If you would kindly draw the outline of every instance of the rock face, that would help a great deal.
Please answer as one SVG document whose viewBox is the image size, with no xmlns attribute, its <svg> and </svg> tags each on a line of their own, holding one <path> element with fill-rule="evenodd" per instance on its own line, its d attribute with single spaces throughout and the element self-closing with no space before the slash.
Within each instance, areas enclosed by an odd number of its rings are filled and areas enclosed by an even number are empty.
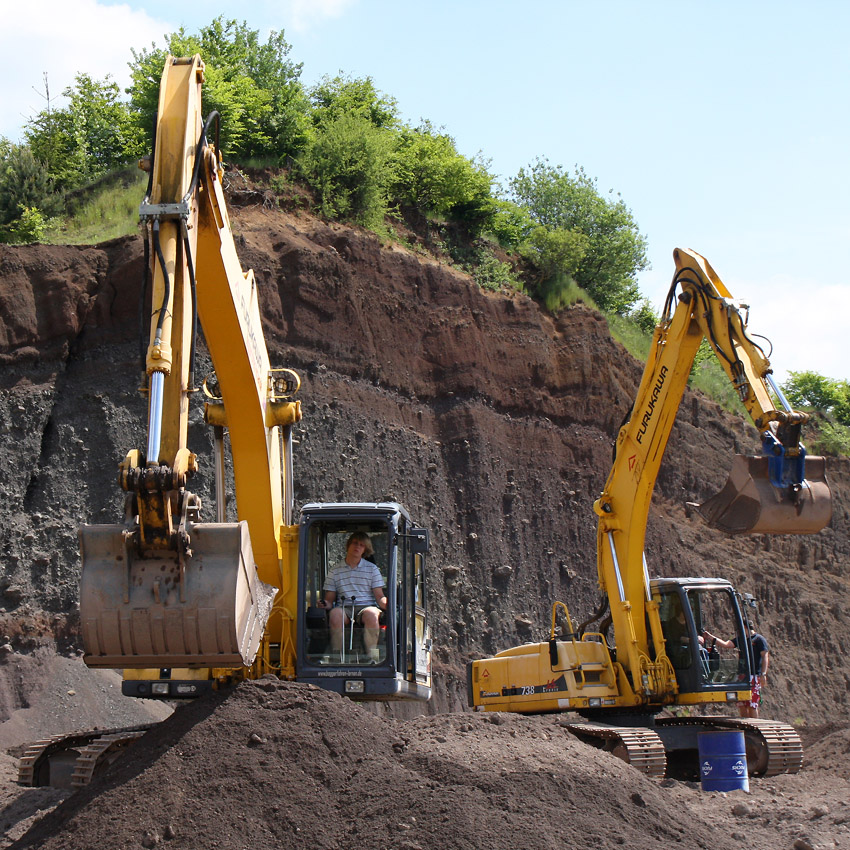
<svg viewBox="0 0 850 850">
<path fill-rule="evenodd" d="M 271 362 L 301 371 L 304 412 L 295 458 L 297 502 L 397 498 L 433 533 L 428 585 L 435 648 L 436 694 L 431 710 L 461 709 L 465 702 L 464 662 L 546 634 L 552 601 L 566 601 L 575 619 L 583 619 L 598 602 L 595 558 L 596 526 L 592 507 L 610 468 L 612 441 L 636 391 L 642 367 L 611 339 L 604 318 L 580 305 L 551 318 L 526 296 L 484 293 L 463 274 L 400 248 L 383 248 L 371 234 L 254 206 L 233 211 L 241 262 L 256 272 Z M 138 308 L 143 263 L 141 239 L 128 237 L 91 248 L 0 246 L 0 542 L 3 564 L 0 628 L 13 640 L 58 633 L 65 646 L 73 646 L 79 570 L 76 529 L 81 522 L 117 522 L 122 513 L 115 469 L 127 450 L 143 443 L 144 404 L 140 395 Z M 836 498 L 833 522 L 818 536 L 727 539 L 684 514 L 685 501 L 703 501 L 724 483 L 733 454 L 756 451 L 755 430 L 702 397 L 689 392 L 680 411 L 657 486 L 647 536 L 647 558 L 652 575 L 720 575 L 760 599 L 759 627 L 772 644 L 771 683 L 765 694 L 765 714 L 780 719 L 826 723 L 845 700 L 850 679 L 848 613 L 850 461 L 829 458 L 827 472 Z M 212 494 L 211 440 L 199 403 L 193 406 L 189 442 L 203 465 L 191 488 L 205 499 Z M 202 351 L 199 375 L 211 367 Z"/>
</svg>

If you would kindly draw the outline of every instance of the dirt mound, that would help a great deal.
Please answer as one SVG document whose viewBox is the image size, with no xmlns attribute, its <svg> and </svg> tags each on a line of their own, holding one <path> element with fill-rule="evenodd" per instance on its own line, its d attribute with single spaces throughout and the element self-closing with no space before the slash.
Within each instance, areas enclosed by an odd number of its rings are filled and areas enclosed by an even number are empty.
<svg viewBox="0 0 850 850">
<path fill-rule="evenodd" d="M 172 712 L 168 705 L 149 701 L 129 700 L 121 695 L 121 677 L 119 671 L 87 669 L 79 657 L 65 657 L 46 645 L 27 653 L 5 654 L 0 661 L 0 744 L 2 750 L 18 748 L 25 743 L 58 734 L 64 734 L 89 729 L 117 728 L 162 720 Z"/>
<path fill-rule="evenodd" d="M 591 750 L 561 728 L 557 717 L 453 714 L 402 721 L 381 719 L 336 695 L 306 686 L 263 679 L 185 706 L 145 737 L 109 774 L 69 799 L 13 847 L 52 850 L 115 847 L 249 847 L 259 850 L 300 847 L 331 850 L 346 845 L 403 848 L 476 848 L 484 845 L 540 848 L 629 846 L 638 850 L 676 845 L 686 848 L 733 848 L 741 843 L 727 828 L 735 819 L 733 797 L 707 795 L 686 786 L 649 780 L 615 758 Z M 671 796 L 669 788 L 690 792 Z M 727 812 L 719 824 L 716 810 Z"/>
<path fill-rule="evenodd" d="M 804 742 L 807 764 L 813 769 L 822 770 L 843 778 L 850 780 L 850 727 L 842 723 L 838 722 L 828 726 L 810 730 L 803 730 L 801 737 Z"/>
</svg>

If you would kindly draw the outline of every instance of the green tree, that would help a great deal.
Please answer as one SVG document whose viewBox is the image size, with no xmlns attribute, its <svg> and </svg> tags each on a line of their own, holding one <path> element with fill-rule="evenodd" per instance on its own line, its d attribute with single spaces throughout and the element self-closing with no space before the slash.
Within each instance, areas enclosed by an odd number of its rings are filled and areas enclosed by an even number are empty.
<svg viewBox="0 0 850 850">
<path fill-rule="evenodd" d="M 484 211 L 483 217 L 492 216 L 495 210 L 487 205 L 492 198 L 491 188 L 493 179 L 483 164 L 469 159 L 458 152 L 454 141 L 449 135 L 437 131 L 430 122 L 424 121 L 416 128 L 405 126 L 397 132 L 394 159 L 392 194 L 394 200 L 403 206 L 415 210 L 422 218 L 431 215 L 470 219 L 476 211 Z"/>
<path fill-rule="evenodd" d="M 839 423 L 850 426 L 850 384 L 845 380 L 831 379 L 812 371 L 802 371 L 800 372 L 789 372 L 789 379 L 781 386 L 791 405 L 812 408 L 822 413 L 832 414 Z"/>
<path fill-rule="evenodd" d="M 0 168 L 7 158 L 11 152 L 13 145 L 11 141 L 4 136 L 0 136 Z"/>
<path fill-rule="evenodd" d="M 310 90 L 310 126 L 303 151 L 296 161 L 298 171 L 316 190 L 321 213 L 329 218 L 340 217 L 373 229 L 381 230 L 388 210 L 389 188 L 393 179 L 394 167 L 392 160 L 396 127 L 398 123 L 396 102 L 376 89 L 370 78 L 358 79 L 340 75 L 333 78 L 326 77 Z"/>
<path fill-rule="evenodd" d="M 540 158 L 527 169 L 521 169 L 516 177 L 510 181 L 510 188 L 515 200 L 524 207 L 538 224 L 549 230 L 560 230 L 582 234 L 587 240 L 587 249 L 573 276 L 578 284 L 588 292 L 602 310 L 624 314 L 641 298 L 635 276 L 648 266 L 645 237 L 641 235 L 630 211 L 618 195 L 616 199 L 603 197 L 597 189 L 595 180 L 588 177 L 582 168 L 577 168 L 574 176 Z"/>
<path fill-rule="evenodd" d="M 8 225 L 21 217 L 21 210 L 36 208 L 49 215 L 57 212 L 59 201 L 53 190 L 53 184 L 43 164 L 37 160 L 28 146 L 7 144 L 0 149 L 0 225 Z"/>
<path fill-rule="evenodd" d="M 486 230 L 495 237 L 501 246 L 508 250 L 515 251 L 528 239 L 536 224 L 527 210 L 512 201 L 503 198 L 493 197 L 490 205 L 491 213 L 486 225 Z"/>
<path fill-rule="evenodd" d="M 590 247 L 590 240 L 585 234 L 578 231 L 561 228 L 549 228 L 539 225 L 531 231 L 521 249 L 521 254 L 527 259 L 531 260 L 539 271 L 538 286 L 548 279 L 561 276 L 575 280 Z"/>
<path fill-rule="evenodd" d="M 58 189 L 71 188 L 96 178 L 138 158 L 143 148 L 141 135 L 132 121 L 127 104 L 120 99 L 120 88 L 109 76 L 99 81 L 83 73 L 76 75 L 74 85 L 67 88 L 63 93 L 70 101 L 63 109 L 46 108 L 29 121 L 25 130 L 25 137 L 35 157 L 45 164 Z"/>
<path fill-rule="evenodd" d="M 648 334 L 653 334 L 655 329 L 659 322 L 660 318 L 658 314 L 652 306 L 648 299 L 644 297 L 632 307 L 627 316 L 643 331 Z"/>
<path fill-rule="evenodd" d="M 338 75 L 332 78 L 326 75 L 309 93 L 312 121 L 315 126 L 320 126 L 336 119 L 343 115 L 355 115 L 380 128 L 393 129 L 398 126 L 398 108 L 396 100 L 376 89 L 371 78 L 354 78 L 344 75 Z"/>
<path fill-rule="evenodd" d="M 300 159 L 300 171 L 316 189 L 322 214 L 330 218 L 341 217 L 374 229 L 381 229 L 387 209 L 388 168 L 393 148 L 392 135 L 358 114 L 342 113 L 323 122 L 311 132 L 306 148 Z"/>
<path fill-rule="evenodd" d="M 308 121 L 308 102 L 300 79 L 302 65 L 287 59 L 291 49 L 282 32 L 272 31 L 265 43 L 260 43 L 259 32 L 242 23 L 219 16 L 197 34 L 187 34 L 184 28 L 166 36 L 166 47 L 132 52 L 130 106 L 137 125 L 143 130 L 149 147 L 152 139 L 153 120 L 157 110 L 161 78 L 167 55 L 182 57 L 199 53 L 206 64 L 203 100 L 205 115 L 216 109 L 221 115 L 221 142 L 224 153 L 230 157 L 253 158 L 281 158 L 294 155 L 304 146 Z"/>
</svg>

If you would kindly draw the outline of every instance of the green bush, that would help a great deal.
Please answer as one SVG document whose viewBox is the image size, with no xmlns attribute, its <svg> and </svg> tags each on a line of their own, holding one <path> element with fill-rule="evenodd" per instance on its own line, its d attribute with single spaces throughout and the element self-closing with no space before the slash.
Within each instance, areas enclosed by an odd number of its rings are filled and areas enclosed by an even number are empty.
<svg viewBox="0 0 850 850">
<path fill-rule="evenodd" d="M 573 279 L 566 275 L 560 274 L 552 277 L 538 285 L 537 290 L 538 297 L 542 300 L 546 308 L 552 313 L 556 313 L 578 302 L 582 302 L 593 309 L 599 309 L 592 299 Z"/>
<path fill-rule="evenodd" d="M 0 241 L 21 244 L 31 244 L 43 241 L 47 225 L 43 215 L 36 207 L 28 207 L 20 206 L 20 216 L 5 227 L 0 229 Z"/>
<path fill-rule="evenodd" d="M 0 226 L 8 225 L 20 217 L 22 210 L 36 208 L 48 216 L 54 214 L 60 206 L 60 199 L 53 193 L 53 185 L 42 163 L 38 161 L 29 147 L 24 145 L 10 145 L 5 147 L 5 156 L 0 150 Z"/>
<path fill-rule="evenodd" d="M 818 424 L 818 433 L 809 446 L 809 453 L 820 455 L 850 456 L 850 427 L 837 422 L 833 422 L 823 419 Z"/>
<path fill-rule="evenodd" d="M 250 29 L 246 23 L 219 16 L 196 34 L 188 34 L 183 27 L 165 37 L 166 47 L 133 52 L 129 109 L 136 125 L 144 134 L 148 147 L 151 143 L 151 132 L 158 103 L 160 82 L 167 54 L 189 57 L 199 52 L 205 64 L 205 81 L 203 93 L 204 115 L 216 110 L 221 113 L 221 145 L 226 156 L 244 159 L 271 156 L 279 160 L 297 154 L 302 148 L 307 130 L 309 105 L 300 78 L 302 66 L 287 59 L 291 48 L 281 32 L 271 31 L 265 43 L 260 42 L 259 31 Z"/>
<path fill-rule="evenodd" d="M 476 282 L 481 288 L 492 291 L 496 291 L 506 288 L 519 291 L 523 291 L 522 283 L 510 265 L 498 259 L 492 252 L 485 249 L 478 249 L 476 263 L 467 266 L 466 270 L 471 274 Z"/>
<path fill-rule="evenodd" d="M 642 298 L 627 314 L 628 318 L 632 320 L 641 330 L 648 334 L 653 334 L 655 329 L 659 322 L 660 318 L 651 305 L 647 298 Z"/>
<path fill-rule="evenodd" d="M 484 231 L 493 235 L 502 247 L 510 251 L 516 251 L 525 242 L 536 225 L 528 211 L 511 201 L 497 198 L 493 198 L 490 205 L 490 215 L 484 226 Z"/>
<path fill-rule="evenodd" d="M 539 270 L 538 284 L 534 288 L 535 292 L 543 282 L 556 278 L 568 278 L 572 281 L 589 249 L 589 240 L 583 233 L 562 228 L 549 228 L 542 226 L 535 226 L 520 249 L 521 255 Z"/>
<path fill-rule="evenodd" d="M 787 398 L 792 405 L 816 410 L 822 413 L 831 413 L 841 425 L 850 425 L 850 384 L 844 380 L 831 379 L 811 371 L 789 372 L 789 378 L 782 386 Z"/>
<path fill-rule="evenodd" d="M 383 219 L 387 212 L 388 166 L 393 151 L 393 141 L 389 132 L 376 126 L 372 122 L 357 114 L 343 113 L 324 122 L 312 132 L 306 148 L 299 161 L 299 170 L 316 190 L 321 214 L 329 218 L 339 217 L 374 229 L 383 229 Z"/>
<path fill-rule="evenodd" d="M 404 208 L 416 211 L 420 217 L 448 217 L 464 224 L 473 238 L 479 235 L 493 216 L 492 199 L 492 178 L 484 164 L 459 154 L 452 137 L 438 131 L 427 121 L 416 128 L 403 126 L 395 134 L 395 147 L 392 166 L 393 176 L 390 189 L 393 202 Z"/>
<path fill-rule="evenodd" d="M 567 232 L 582 236 L 586 247 L 575 269 L 565 267 L 558 270 L 573 277 L 579 285 L 588 292 L 604 311 L 625 314 L 641 298 L 635 276 L 648 266 L 645 237 L 641 235 L 630 211 L 619 196 L 606 198 L 599 193 L 595 181 L 578 166 L 573 177 L 559 166 L 551 167 L 545 158 L 540 158 L 527 169 L 522 168 L 509 185 L 514 198 L 540 226 L 551 232 Z M 568 253 L 567 260 L 575 262 L 575 253 Z"/>
</svg>

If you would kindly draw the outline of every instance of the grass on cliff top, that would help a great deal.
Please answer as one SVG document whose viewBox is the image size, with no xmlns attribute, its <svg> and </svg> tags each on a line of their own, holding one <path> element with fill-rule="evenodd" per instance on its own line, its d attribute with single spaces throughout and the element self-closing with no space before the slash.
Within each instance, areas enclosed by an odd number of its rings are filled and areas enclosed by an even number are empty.
<svg viewBox="0 0 850 850">
<path fill-rule="evenodd" d="M 48 244 L 91 245 L 138 232 L 139 206 L 145 192 L 148 177 L 139 171 L 127 184 L 119 183 L 95 192 L 77 204 L 71 215 L 51 221 L 43 241 Z"/>
</svg>

